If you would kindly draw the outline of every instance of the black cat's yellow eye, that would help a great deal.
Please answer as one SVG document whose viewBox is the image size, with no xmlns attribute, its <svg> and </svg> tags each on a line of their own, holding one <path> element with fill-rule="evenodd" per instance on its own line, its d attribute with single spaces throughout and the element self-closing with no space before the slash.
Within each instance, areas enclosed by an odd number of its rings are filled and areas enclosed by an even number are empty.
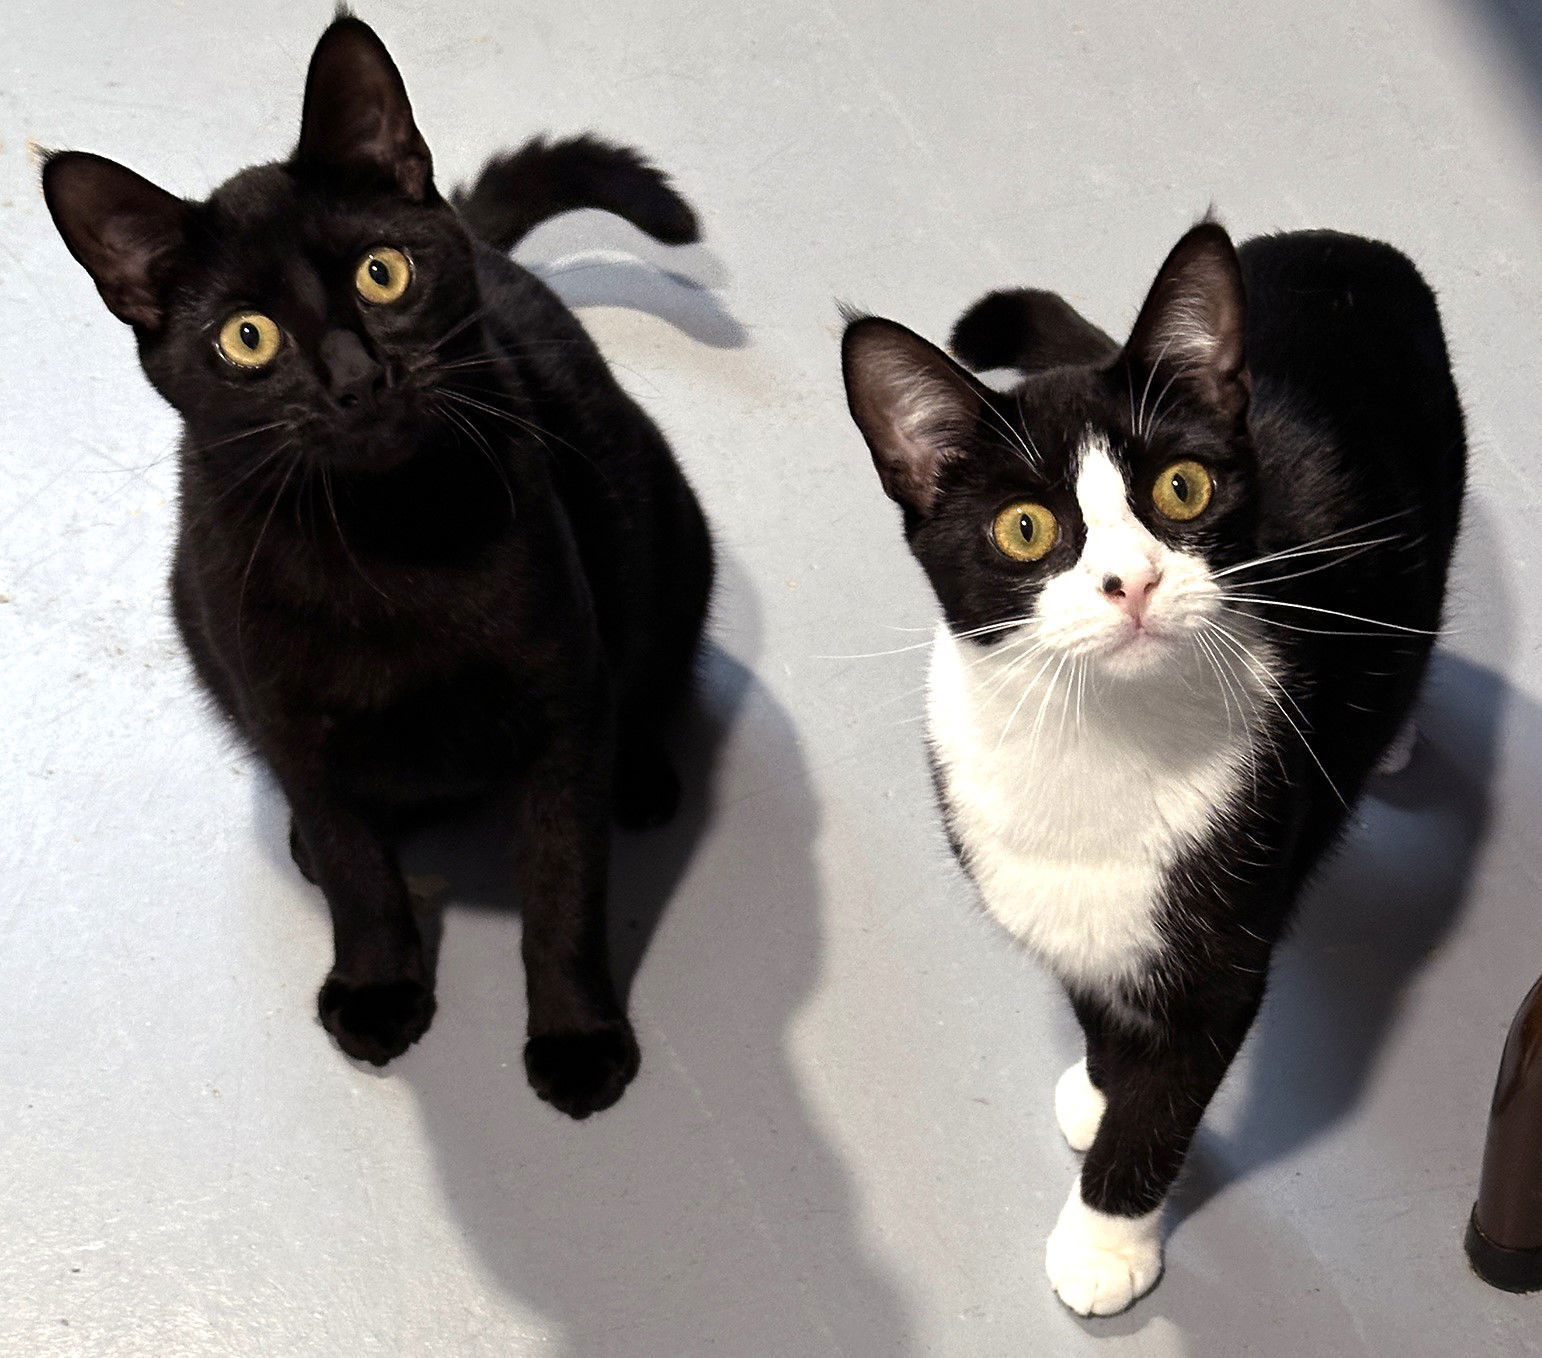
<svg viewBox="0 0 1542 1358">
<path fill-rule="evenodd" d="M 262 313 L 254 311 L 239 311 L 227 318 L 220 328 L 217 340 L 217 347 L 222 357 L 237 367 L 252 370 L 266 367 L 278 353 L 282 342 L 282 335 L 277 323 Z"/>
<path fill-rule="evenodd" d="M 380 246 L 371 250 L 361 258 L 356 268 L 354 279 L 356 289 L 361 298 L 372 304 L 382 305 L 396 302 L 404 295 L 412 279 L 412 267 L 406 253 L 392 247 Z"/>
<path fill-rule="evenodd" d="M 1042 504 L 1024 500 L 1010 503 L 996 513 L 992 527 L 992 535 L 995 545 L 1003 554 L 1016 561 L 1031 562 L 1042 559 L 1054 547 L 1059 535 L 1058 523 L 1052 512 Z"/>
<path fill-rule="evenodd" d="M 1153 486 L 1152 497 L 1156 509 L 1165 518 L 1179 522 L 1194 520 L 1207 509 L 1213 496 L 1214 484 L 1210 473 L 1200 464 L 1192 460 L 1180 460 L 1169 465 L 1160 472 Z"/>
</svg>

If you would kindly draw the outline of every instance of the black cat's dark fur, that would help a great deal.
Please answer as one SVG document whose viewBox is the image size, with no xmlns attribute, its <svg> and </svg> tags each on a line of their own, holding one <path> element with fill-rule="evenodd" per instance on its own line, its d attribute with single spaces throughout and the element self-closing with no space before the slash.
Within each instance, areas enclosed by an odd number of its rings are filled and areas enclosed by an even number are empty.
<svg viewBox="0 0 1542 1358">
<path fill-rule="evenodd" d="M 319 997 L 320 1019 L 348 1054 L 383 1065 L 427 1030 L 436 1002 L 394 844 L 404 825 L 500 788 L 512 788 L 529 1007 L 528 1076 L 537 1093 L 576 1118 L 612 1104 L 638 1069 L 638 1051 L 608 968 L 605 919 L 609 821 L 643 826 L 669 817 L 679 794 L 660 730 L 687 687 L 711 587 L 712 551 L 700 508 L 655 426 L 620 388 L 582 327 L 549 289 L 502 254 L 545 216 L 582 205 L 607 208 L 671 244 L 696 239 L 695 217 L 662 176 L 633 152 L 588 138 L 531 144 L 490 164 L 475 187 L 446 203 L 433 188 L 430 159 L 396 68 L 374 32 L 345 13 L 323 34 L 310 63 L 300 144 L 289 161 L 244 170 L 200 203 L 177 199 L 111 162 L 78 153 L 53 154 L 43 169 L 46 199 L 63 236 L 116 315 L 133 325 L 147 377 L 183 417 L 181 525 L 171 580 L 175 616 L 198 675 L 224 714 L 271 767 L 290 802 L 295 863 L 327 896 L 337 956 Z M 280 353 L 261 371 L 241 370 L 215 350 L 221 323 L 245 308 L 269 315 L 284 332 Z M 405 252 L 412 280 L 398 302 L 370 305 L 354 283 L 360 258 L 380 246 Z"/>
<path fill-rule="evenodd" d="M 1388 245 L 1323 230 L 1262 237 L 1234 249 L 1219 225 L 1202 223 L 1169 256 L 1128 343 L 1122 348 L 1053 293 L 994 292 L 959 320 L 951 345 L 970 368 L 1018 368 L 1023 380 L 1007 392 L 991 390 L 911 332 L 879 318 L 856 318 L 846 331 L 845 362 L 852 407 L 954 635 L 997 626 L 969 643 L 984 650 L 1003 645 L 1051 575 L 1075 561 L 1085 534 L 1072 488 L 1089 429 L 1106 438 L 1138 517 L 1158 539 L 1200 552 L 1214 569 L 1237 568 L 1254 602 L 1237 602 L 1280 657 L 1281 710 L 1269 709 L 1256 772 L 1231 805 L 1214 807 L 1209 831 L 1165 874 L 1157 923 L 1164 944 L 1139 982 L 1091 986 L 1062 977 L 1085 1033 L 1089 1078 L 1108 1100 L 1079 1181 L 1084 1203 L 1111 1217 L 1142 1217 L 1163 1202 L 1204 1110 L 1258 1012 L 1271 956 L 1309 875 L 1341 833 L 1369 774 L 1410 713 L 1441 618 L 1448 567 L 1459 527 L 1465 476 L 1464 423 L 1433 296 L 1409 260 Z M 1026 495 L 1051 507 L 1063 521 L 1061 539 L 1043 562 L 1025 567 L 994 550 L 985 529 L 995 508 Z M 1143 496 L 1158 468 L 1192 457 L 1215 472 L 1216 501 L 1194 524 L 1162 523 Z M 1214 332 L 1214 364 L 1163 365 L 1158 339 L 1185 324 Z M 976 867 L 940 769 L 937 788 L 962 864 Z M 1244 565 L 1299 548 L 1308 553 L 1262 573 Z M 1118 834 L 1124 809 L 1108 805 L 1109 834 Z"/>
</svg>

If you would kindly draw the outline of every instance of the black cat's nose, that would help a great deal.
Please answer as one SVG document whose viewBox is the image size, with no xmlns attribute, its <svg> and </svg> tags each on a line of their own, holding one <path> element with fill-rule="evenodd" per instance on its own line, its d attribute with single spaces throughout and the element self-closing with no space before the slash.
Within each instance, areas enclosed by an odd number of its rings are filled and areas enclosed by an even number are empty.
<svg viewBox="0 0 1542 1358">
<path fill-rule="evenodd" d="M 320 343 L 319 350 L 330 392 L 341 408 L 351 410 L 372 401 L 387 384 L 386 370 L 366 349 L 357 335 L 350 331 L 337 329 L 327 332 Z"/>
</svg>

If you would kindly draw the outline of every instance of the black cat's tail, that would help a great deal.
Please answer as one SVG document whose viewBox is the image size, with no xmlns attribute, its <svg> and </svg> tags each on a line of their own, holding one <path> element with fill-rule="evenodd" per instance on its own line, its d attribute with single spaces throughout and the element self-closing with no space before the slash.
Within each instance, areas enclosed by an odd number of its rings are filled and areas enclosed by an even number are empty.
<svg viewBox="0 0 1542 1358">
<path fill-rule="evenodd" d="M 558 214 L 578 208 L 597 208 L 616 214 L 665 244 L 684 245 L 700 239 L 696 213 L 674 189 L 666 175 L 635 151 L 587 134 L 556 141 L 537 136 L 515 151 L 492 158 L 471 187 L 454 190 L 450 199 L 473 233 L 500 251 L 508 252 L 533 228 Z"/>
<path fill-rule="evenodd" d="M 992 292 L 968 309 L 954 327 L 949 347 L 967 367 L 980 371 L 999 368 L 1014 368 L 1027 373 L 1062 365 L 1102 363 L 1113 356 L 1119 347 L 1107 334 L 1087 320 L 1057 294 L 1032 288 Z"/>
</svg>

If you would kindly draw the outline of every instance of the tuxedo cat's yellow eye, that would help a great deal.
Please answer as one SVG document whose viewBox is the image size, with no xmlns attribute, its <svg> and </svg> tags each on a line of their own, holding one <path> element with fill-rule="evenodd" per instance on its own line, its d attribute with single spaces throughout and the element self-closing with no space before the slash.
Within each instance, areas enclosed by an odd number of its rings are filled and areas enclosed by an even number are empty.
<svg viewBox="0 0 1542 1358">
<path fill-rule="evenodd" d="M 281 346 L 281 330 L 272 319 L 257 311 L 243 311 L 232 314 L 222 325 L 218 335 L 217 346 L 222 356 L 235 366 L 246 369 L 257 369 L 267 366 L 277 354 Z"/>
<path fill-rule="evenodd" d="M 371 250 L 359 261 L 355 274 L 355 286 L 360 296 L 371 304 L 388 304 L 399 300 L 407 290 L 412 278 L 412 268 L 408 257 L 399 249 L 382 246 Z"/>
<path fill-rule="evenodd" d="M 1053 548 L 1059 536 L 1058 522 L 1052 512 L 1042 504 L 1029 501 L 1016 501 L 1002 508 L 995 516 L 992 529 L 993 542 L 1001 552 L 1016 561 L 1029 562 L 1040 560 Z"/>
<path fill-rule="evenodd" d="M 1165 467 L 1156 479 L 1151 493 L 1156 510 L 1169 520 L 1183 522 L 1195 519 L 1207 509 L 1212 499 L 1214 486 L 1210 473 L 1200 464 L 1191 460 L 1182 460 Z"/>
</svg>

